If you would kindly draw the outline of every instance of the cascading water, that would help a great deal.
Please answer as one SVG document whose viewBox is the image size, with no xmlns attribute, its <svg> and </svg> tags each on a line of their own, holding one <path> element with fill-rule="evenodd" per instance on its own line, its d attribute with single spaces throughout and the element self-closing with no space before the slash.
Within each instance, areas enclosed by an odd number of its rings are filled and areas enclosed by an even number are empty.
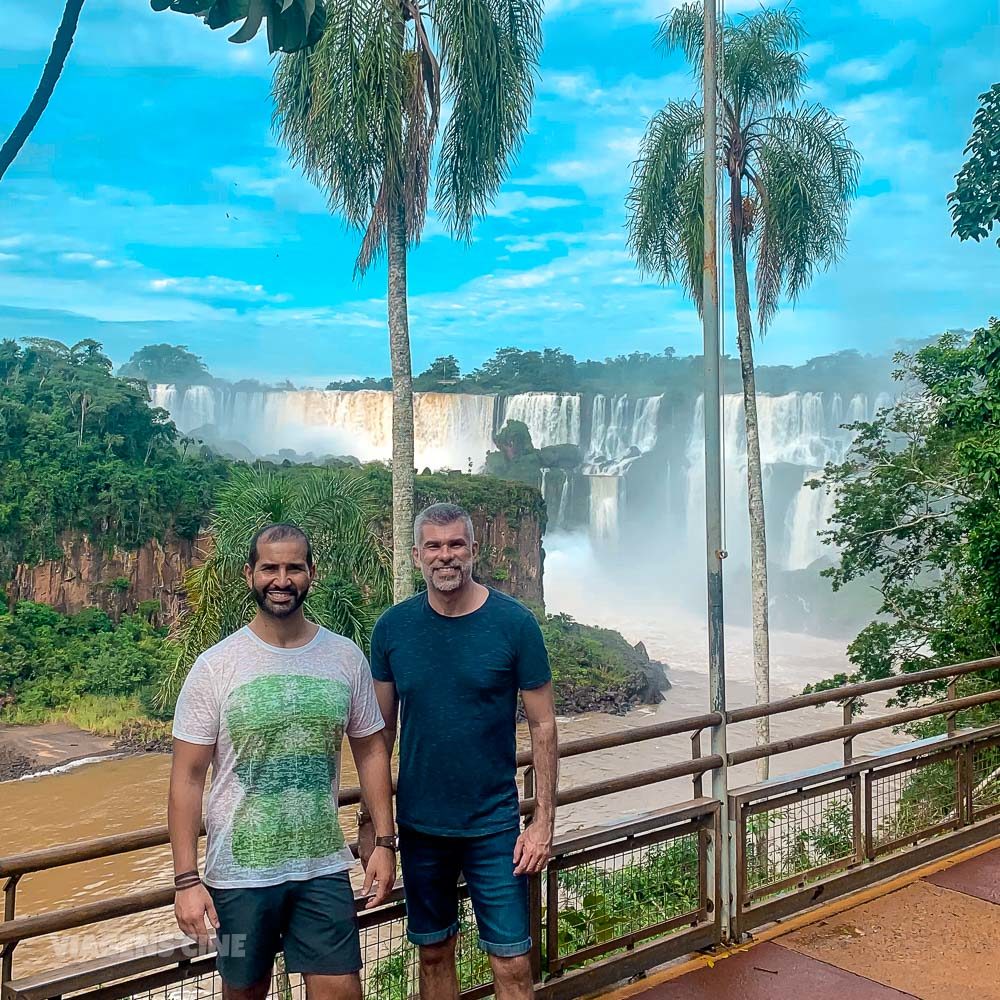
<svg viewBox="0 0 1000 1000">
<path fill-rule="evenodd" d="M 534 447 L 539 448 L 561 444 L 581 444 L 581 399 L 580 395 L 537 392 L 531 392 L 504 397 L 499 426 L 511 420 L 521 421 L 528 427 Z"/>
<path fill-rule="evenodd" d="M 854 394 L 845 409 L 842 396 L 832 393 L 827 401 L 820 393 L 791 393 L 779 396 L 758 396 L 758 417 L 769 540 L 769 562 L 787 569 L 804 569 L 827 551 L 818 534 L 828 525 L 834 501 L 825 490 L 808 488 L 803 484 L 820 475 L 826 463 L 844 461 L 853 436 L 840 425 L 869 419 L 879 407 L 892 404 L 889 394 L 880 394 L 870 406 L 866 396 Z M 745 426 L 742 395 L 733 394 L 723 397 L 723 449 L 725 468 L 725 500 L 730 524 L 745 524 L 747 503 Z M 704 460 L 703 456 L 704 400 L 698 397 L 688 438 L 687 455 L 687 515 L 688 538 L 704 518 Z M 742 530 L 728 532 L 727 548 L 735 563 L 748 563 L 749 534 Z"/>
<path fill-rule="evenodd" d="M 580 446 L 584 464 L 576 469 L 544 469 L 541 485 L 552 530 L 588 527 L 593 538 L 613 542 L 635 518 L 636 505 L 646 501 L 647 515 L 673 551 L 699 561 L 704 518 L 703 401 L 698 397 L 687 421 L 677 406 L 664 426 L 664 397 L 587 396 L 589 421 L 583 421 L 585 399 L 579 395 L 536 392 L 505 396 L 429 393 L 415 395 L 416 461 L 418 468 L 481 470 L 495 431 L 509 419 L 523 420 L 536 447 L 571 444 Z M 182 433 L 199 432 L 212 443 L 236 442 L 256 455 L 272 455 L 289 448 L 301 455 L 352 455 L 362 461 L 391 458 L 392 394 L 378 391 L 241 391 L 226 387 L 151 385 L 151 403 L 167 410 Z M 839 425 L 868 419 L 893 400 L 887 392 L 875 396 L 798 392 L 777 396 L 759 395 L 758 404 L 771 562 L 785 569 L 803 569 L 826 551 L 817 534 L 829 521 L 832 500 L 823 490 L 802 489 L 805 481 L 816 476 L 827 462 L 842 462 L 853 436 Z M 746 501 L 746 455 L 742 395 L 732 394 L 722 400 L 730 565 L 747 562 Z M 639 485 L 630 485 L 643 459 Z"/>
</svg>

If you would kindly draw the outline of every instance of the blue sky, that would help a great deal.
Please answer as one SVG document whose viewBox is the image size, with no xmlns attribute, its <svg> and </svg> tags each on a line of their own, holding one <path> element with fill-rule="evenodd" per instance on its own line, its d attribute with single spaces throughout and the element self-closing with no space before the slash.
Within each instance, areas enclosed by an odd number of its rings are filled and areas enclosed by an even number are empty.
<svg viewBox="0 0 1000 1000">
<path fill-rule="evenodd" d="M 189 16 L 151 13 L 145 0 L 88 0 L 66 72 L 37 131 L 0 186 L 0 335 L 100 339 L 119 364 L 145 342 L 184 343 L 203 356 L 214 373 L 321 385 L 331 377 L 388 373 L 382 270 L 357 283 L 351 276 L 358 238 L 327 213 L 324 198 L 290 168 L 270 132 L 269 61 L 263 41 L 236 47 Z M 530 133 L 506 186 L 469 247 L 453 242 L 431 216 L 424 242 L 410 257 L 411 327 L 415 372 L 441 353 L 455 353 L 468 369 L 502 346 L 558 346 L 583 359 L 636 350 L 699 352 L 697 316 L 679 289 L 641 278 L 626 254 L 624 196 L 640 138 L 650 116 L 670 99 L 691 96 L 695 88 L 679 56 L 665 57 L 652 46 L 657 20 L 671 0 L 547 0 L 544 51 Z M 996 0 L 810 0 L 801 4 L 813 99 L 843 116 L 865 160 L 861 188 L 851 219 L 849 254 L 836 270 L 820 276 L 794 308 L 784 308 L 758 348 L 761 361 L 794 363 L 842 348 L 882 351 L 899 339 L 981 324 L 998 308 L 1000 253 L 994 242 L 971 246 L 952 239 L 945 197 L 959 168 L 978 94 L 1000 77 L 1000 6 Z M 61 0 L 4 0 L 0 6 L 0 133 L 7 134 L 31 96 L 62 10 Z M 747 0 L 729 0 L 730 12 L 757 8 Z M 734 351 L 732 316 L 727 317 L 728 347 Z"/>
</svg>

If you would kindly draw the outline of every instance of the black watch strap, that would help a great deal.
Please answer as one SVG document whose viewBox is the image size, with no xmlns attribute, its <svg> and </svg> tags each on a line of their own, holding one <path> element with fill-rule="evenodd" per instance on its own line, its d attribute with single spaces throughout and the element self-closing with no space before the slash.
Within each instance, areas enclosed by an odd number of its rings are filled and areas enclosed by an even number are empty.
<svg viewBox="0 0 1000 1000">
<path fill-rule="evenodd" d="M 397 844 L 396 837 L 392 836 L 381 836 L 375 838 L 374 846 L 386 848 L 395 853 L 397 849 Z"/>
</svg>

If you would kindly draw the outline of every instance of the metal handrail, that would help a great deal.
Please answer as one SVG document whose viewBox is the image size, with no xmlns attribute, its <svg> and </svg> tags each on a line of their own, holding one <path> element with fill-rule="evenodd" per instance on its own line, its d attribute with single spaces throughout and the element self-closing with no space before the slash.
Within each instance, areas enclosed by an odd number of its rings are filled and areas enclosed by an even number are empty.
<svg viewBox="0 0 1000 1000">
<path fill-rule="evenodd" d="M 729 764 L 732 766 L 845 738 L 943 714 L 948 714 L 1000 701 L 1000 689 L 964 698 L 944 701 L 896 712 L 870 720 L 821 730 L 815 732 L 733 752 L 728 755 Z"/>
<path fill-rule="evenodd" d="M 992 657 L 952 666 L 927 669 L 872 681 L 861 682 L 773 701 L 766 704 L 749 706 L 726 712 L 727 723 L 738 723 L 781 714 L 803 708 L 848 700 L 870 694 L 964 675 L 987 669 L 1000 669 L 1000 657 Z"/>
</svg>

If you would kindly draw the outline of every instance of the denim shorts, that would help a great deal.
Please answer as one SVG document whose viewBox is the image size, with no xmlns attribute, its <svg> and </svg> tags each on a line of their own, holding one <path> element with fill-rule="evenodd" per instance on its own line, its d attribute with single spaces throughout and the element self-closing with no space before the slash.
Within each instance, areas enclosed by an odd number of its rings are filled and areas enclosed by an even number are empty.
<svg viewBox="0 0 1000 1000">
<path fill-rule="evenodd" d="M 347 871 L 298 881 L 290 880 L 273 886 L 238 888 L 209 888 L 220 922 L 217 967 L 224 982 L 232 988 L 243 989 L 270 978 L 276 954 L 283 951 L 287 971 L 320 975 L 346 975 L 358 973 L 362 965 L 358 924 L 353 890 Z"/>
<path fill-rule="evenodd" d="M 525 955 L 531 948 L 529 918 L 528 878 L 514 875 L 513 854 L 519 831 L 517 827 L 478 837 L 442 837 L 400 827 L 399 838 L 402 871 L 407 910 L 407 938 L 415 945 L 432 945 L 448 940 L 459 931 L 458 879 L 462 874 L 467 884 L 479 933 L 479 947 L 487 953 L 501 957 Z"/>
</svg>

